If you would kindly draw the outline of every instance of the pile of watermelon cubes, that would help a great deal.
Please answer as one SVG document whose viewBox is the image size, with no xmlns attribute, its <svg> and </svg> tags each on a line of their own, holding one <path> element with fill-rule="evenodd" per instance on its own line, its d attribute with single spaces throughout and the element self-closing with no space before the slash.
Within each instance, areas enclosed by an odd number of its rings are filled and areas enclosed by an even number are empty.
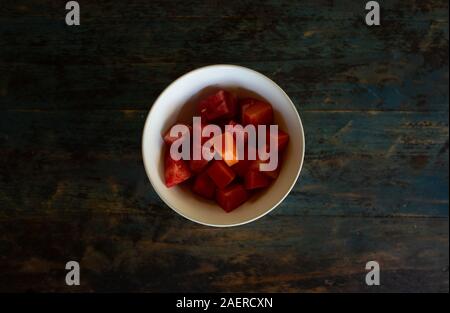
<svg viewBox="0 0 450 313">
<path fill-rule="evenodd" d="M 201 149 L 201 146 L 194 147 L 192 137 L 193 126 L 182 123 L 176 123 L 186 125 L 189 133 L 179 133 L 177 137 L 170 136 L 170 128 L 163 137 L 166 146 L 165 157 L 165 183 L 168 188 L 180 184 L 191 184 L 191 188 L 194 193 L 208 200 L 214 200 L 227 212 L 231 212 L 249 199 L 253 193 L 269 186 L 278 176 L 280 169 L 283 151 L 287 146 L 289 139 L 289 135 L 278 128 L 278 141 L 277 150 L 279 163 L 275 170 L 269 171 L 260 171 L 259 165 L 262 161 L 257 158 L 250 161 L 246 156 L 249 150 L 257 147 L 245 146 L 246 155 L 242 158 L 223 158 L 219 160 L 213 159 L 209 161 L 204 159 L 196 160 L 173 160 L 169 152 L 171 144 L 182 137 L 190 140 L 191 150 Z M 269 103 L 251 98 L 238 99 L 235 95 L 225 90 L 221 90 L 204 99 L 198 104 L 196 116 L 201 117 L 202 123 L 200 127 L 210 124 L 218 125 L 224 130 L 226 125 L 274 125 L 273 110 Z M 267 143 L 271 135 L 268 130 L 265 135 Z M 202 137 L 201 144 L 210 139 Z M 223 132 L 222 136 L 226 137 L 229 133 Z"/>
</svg>

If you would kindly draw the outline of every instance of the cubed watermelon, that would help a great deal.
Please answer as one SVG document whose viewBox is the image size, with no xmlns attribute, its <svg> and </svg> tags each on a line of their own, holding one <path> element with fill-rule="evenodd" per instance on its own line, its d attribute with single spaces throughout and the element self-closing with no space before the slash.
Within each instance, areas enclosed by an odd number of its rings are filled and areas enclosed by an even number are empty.
<svg viewBox="0 0 450 313">
<path fill-rule="evenodd" d="M 252 160 L 254 161 L 249 161 L 250 163 L 247 168 L 248 170 L 255 171 L 259 171 L 266 176 L 272 179 L 274 179 L 278 177 L 280 170 L 281 157 L 279 154 L 278 159 L 278 163 L 277 167 L 273 170 L 269 171 L 261 171 L 260 168 L 260 164 L 263 163 L 268 163 L 269 161 L 270 160 L 262 161 L 260 159 Z"/>
<path fill-rule="evenodd" d="M 237 101 L 234 95 L 224 90 L 221 90 L 208 97 L 199 103 L 198 107 L 198 111 L 201 117 L 207 121 L 214 121 L 219 119 L 232 118 L 236 115 L 237 111 Z"/>
<path fill-rule="evenodd" d="M 171 158 L 170 153 L 170 149 L 167 149 L 165 155 L 165 182 L 167 187 L 171 187 L 181 183 L 185 181 L 191 177 L 191 173 L 187 164 L 185 160 L 179 159 L 181 160 L 175 160 Z"/>
<path fill-rule="evenodd" d="M 238 176 L 243 178 L 248 170 L 251 161 L 245 160 L 239 160 L 239 162 L 235 164 L 231 167 L 232 169 Z"/>
<path fill-rule="evenodd" d="M 277 165 L 276 169 L 269 171 L 261 171 L 261 173 L 272 179 L 276 179 L 278 176 L 280 172 L 280 164 L 278 164 L 278 167 Z"/>
<path fill-rule="evenodd" d="M 204 123 L 208 122 L 207 110 L 208 102 L 204 101 L 201 101 L 198 105 L 197 110 L 198 114 L 201 118 L 202 123 Z"/>
<path fill-rule="evenodd" d="M 248 199 L 249 195 L 247 191 L 242 184 L 234 184 L 229 186 L 224 189 L 218 189 L 216 192 L 216 201 L 226 212 L 230 212 L 235 209 L 242 204 Z"/>
<path fill-rule="evenodd" d="M 231 166 L 237 163 L 239 158 L 237 149 L 234 138 L 232 134 L 233 133 L 225 132 L 221 135 L 213 138 L 214 142 L 213 144 L 216 152 L 220 155 L 221 159 L 229 166 Z M 221 145 L 219 147 L 219 141 Z"/>
<path fill-rule="evenodd" d="M 232 167 L 233 170 L 239 177 L 244 178 L 246 173 L 250 168 L 250 166 L 253 166 L 253 168 L 258 168 L 253 164 L 255 161 L 255 157 L 258 158 L 257 148 L 252 145 L 251 146 L 246 144 L 244 148 L 244 156 L 240 158 L 240 160 L 235 164 Z M 252 152 L 252 158 L 250 158 L 250 152 Z"/>
<path fill-rule="evenodd" d="M 194 192 L 203 197 L 209 199 L 213 199 L 215 194 L 215 189 L 216 189 L 215 185 L 211 179 L 206 172 L 205 172 L 198 174 L 195 179 L 192 189 Z"/>
<path fill-rule="evenodd" d="M 209 162 L 208 161 L 204 159 L 198 160 L 194 160 L 190 159 L 188 163 L 189 163 L 189 167 L 192 173 L 196 174 L 202 172 L 203 169 L 205 169 Z"/>
<path fill-rule="evenodd" d="M 237 136 L 243 136 L 244 142 L 247 142 L 248 138 L 248 134 L 247 133 L 244 129 L 238 131 L 236 127 L 236 132 L 234 132 L 234 137 L 236 140 Z M 235 126 L 239 126 L 243 127 L 242 125 L 238 123 L 233 120 L 229 120 L 225 125 L 226 128 L 226 125 Z"/>
<path fill-rule="evenodd" d="M 269 103 L 260 100 L 249 98 L 241 100 L 238 105 L 235 96 L 224 90 L 220 90 L 198 103 L 197 113 L 202 119 L 201 123 L 194 122 L 194 126 L 190 126 L 182 133 L 176 136 L 171 136 L 169 131 L 163 136 L 166 143 L 165 168 L 165 184 L 169 187 L 188 181 L 193 192 L 206 199 L 214 199 L 226 212 L 230 212 L 244 203 L 255 190 L 266 188 L 278 177 L 280 171 L 282 152 L 288 145 L 289 135 L 280 129 L 276 134 L 271 134 L 268 127 L 267 132 L 260 135 L 267 141 L 259 148 L 259 141 L 253 142 L 244 130 L 238 132 L 233 135 L 225 126 L 268 125 L 274 124 L 274 113 L 272 107 Z M 189 161 L 176 161 L 169 157 L 170 146 L 177 140 L 184 137 L 190 139 L 191 157 Z M 262 161 L 258 158 L 263 156 L 261 152 L 270 152 L 270 139 L 276 136 L 278 143 L 276 150 L 278 157 L 278 166 L 272 171 L 262 171 L 259 166 L 270 161 Z M 202 146 L 211 139 L 212 149 L 221 156 L 222 160 L 205 161 L 202 155 Z M 222 134 L 214 138 L 212 133 L 208 138 L 202 138 L 196 142 L 203 129 L 209 123 L 214 123 L 222 129 Z M 243 133 L 244 137 L 244 151 L 238 151 L 236 138 Z M 194 153 L 196 158 L 200 157 L 200 160 L 194 160 Z M 221 149 L 217 146 L 220 141 Z"/>
<path fill-rule="evenodd" d="M 214 160 L 210 166 L 208 167 L 207 172 L 210 177 L 219 188 L 223 188 L 225 187 L 233 181 L 236 175 L 234 172 L 224 161 L 220 160 Z"/>
<path fill-rule="evenodd" d="M 286 147 L 289 141 L 289 135 L 285 132 L 281 130 L 278 127 L 278 133 L 276 134 L 271 134 L 270 130 L 268 129 L 266 133 L 266 147 L 267 147 L 266 151 L 269 151 L 270 147 L 270 141 L 271 137 L 276 136 L 278 137 L 278 141 L 277 150 L 279 151 L 283 151 Z"/>
<path fill-rule="evenodd" d="M 270 183 L 270 181 L 269 177 L 263 174 L 259 171 L 253 170 L 249 170 L 245 175 L 245 188 L 249 190 L 267 187 Z"/>
<path fill-rule="evenodd" d="M 207 165 L 209 161 L 203 158 L 202 151 L 202 143 L 196 144 L 192 143 L 191 150 L 191 159 L 189 160 L 189 164 L 190 170 L 194 173 L 198 173 L 202 171 Z M 200 160 L 195 160 L 194 157 L 194 151 L 195 149 L 197 153 L 200 157 Z"/>
<path fill-rule="evenodd" d="M 189 134 L 192 133 L 192 127 L 189 125 L 182 123 L 177 123 L 173 125 L 172 125 L 163 137 L 164 140 L 166 144 L 170 145 L 178 139 L 182 137 L 185 138 L 189 138 Z M 182 125 L 187 127 L 186 131 L 182 133 L 178 133 L 178 136 L 172 136 L 170 135 L 170 131 L 175 125 Z"/>
<path fill-rule="evenodd" d="M 267 125 L 272 124 L 273 120 L 273 111 L 272 107 L 269 103 L 262 101 L 254 99 L 249 98 L 241 101 L 241 121 L 244 126 L 250 124 L 255 125 Z"/>
<path fill-rule="evenodd" d="M 207 123 L 203 121 L 203 117 L 202 120 L 202 122 L 193 124 L 192 129 L 192 133 L 194 137 L 194 133 L 199 135 L 201 143 L 205 143 L 208 139 L 212 138 L 212 134 L 208 137 L 203 137 L 202 134 L 203 129 L 208 125 Z"/>
</svg>

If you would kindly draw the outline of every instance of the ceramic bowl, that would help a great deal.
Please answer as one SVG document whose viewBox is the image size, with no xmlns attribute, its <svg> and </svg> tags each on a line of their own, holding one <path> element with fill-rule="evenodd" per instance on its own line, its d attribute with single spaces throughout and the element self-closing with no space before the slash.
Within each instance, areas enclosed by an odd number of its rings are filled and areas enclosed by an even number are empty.
<svg viewBox="0 0 450 313">
<path fill-rule="evenodd" d="M 305 152 L 305 144 L 304 133 L 301 120 L 294 105 L 286 93 L 272 80 L 260 73 L 244 67 L 232 65 L 211 65 L 194 70 L 182 76 L 169 85 L 161 94 L 154 103 L 147 117 L 143 132 L 142 143 L 143 160 L 146 172 L 153 187 L 162 200 L 177 213 L 190 220 L 204 225 L 221 227 L 242 225 L 260 218 L 274 209 L 284 200 L 295 184 L 301 171 Z M 239 97 L 250 96 L 262 99 L 272 104 L 274 112 L 275 121 L 279 127 L 290 135 L 289 143 L 284 153 L 279 176 L 269 187 L 254 195 L 245 203 L 230 213 L 225 212 L 215 202 L 206 200 L 197 196 L 187 187 L 182 186 L 166 187 L 164 181 L 164 144 L 162 136 L 172 124 L 178 121 L 190 121 L 195 111 L 196 105 L 201 98 L 217 89 L 225 89 L 235 93 Z"/>
</svg>

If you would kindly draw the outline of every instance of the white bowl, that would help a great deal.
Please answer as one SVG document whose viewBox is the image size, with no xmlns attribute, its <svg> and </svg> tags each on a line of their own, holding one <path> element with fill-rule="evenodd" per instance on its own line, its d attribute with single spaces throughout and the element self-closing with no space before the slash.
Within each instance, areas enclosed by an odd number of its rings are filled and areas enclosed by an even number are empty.
<svg viewBox="0 0 450 313">
<path fill-rule="evenodd" d="M 147 117 L 143 132 L 142 145 L 143 160 L 146 172 L 154 189 L 165 203 L 179 214 L 190 220 L 204 225 L 221 227 L 241 225 L 255 220 L 267 214 L 283 201 L 295 184 L 302 168 L 305 150 L 305 142 L 303 129 L 300 117 L 293 103 L 282 89 L 275 83 L 267 77 L 253 70 L 244 67 L 232 65 L 211 65 L 194 70 L 177 79 L 166 88 L 154 103 Z M 161 135 L 173 124 L 179 120 L 190 121 L 192 117 L 199 99 L 219 88 L 231 91 L 239 96 L 251 96 L 266 100 L 273 105 L 275 122 L 290 135 L 289 144 L 284 154 L 284 158 L 279 176 L 275 182 L 268 188 L 251 197 L 248 201 L 228 214 L 212 201 L 205 200 L 192 193 L 189 188 L 177 186 L 170 188 L 165 187 L 164 173 L 163 150 L 164 143 Z"/>
</svg>

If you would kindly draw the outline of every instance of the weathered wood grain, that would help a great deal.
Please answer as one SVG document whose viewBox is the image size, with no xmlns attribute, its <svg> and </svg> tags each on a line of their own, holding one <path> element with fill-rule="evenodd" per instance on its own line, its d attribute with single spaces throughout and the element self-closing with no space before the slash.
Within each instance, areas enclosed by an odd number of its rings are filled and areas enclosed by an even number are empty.
<svg viewBox="0 0 450 313">
<path fill-rule="evenodd" d="M 173 292 L 218 291 L 309 292 L 332 291 L 391 292 L 448 291 L 448 220 L 424 218 L 344 218 L 285 216 L 269 216 L 247 226 L 231 229 L 213 229 L 191 223 L 160 208 L 155 208 L 140 214 L 129 213 L 67 214 L 63 213 L 5 219 L 0 217 L 0 226 L 3 230 L 0 242 L 1 254 L 14 255 L 14 262 L 1 258 L 0 291 L 18 290 L 27 291 L 160 291 Z M 65 274 L 63 266 L 68 259 L 81 260 L 83 284 L 75 289 L 63 285 Z M 365 264 L 370 260 L 378 260 L 381 266 L 381 286 L 369 287 L 365 284 Z"/>
<path fill-rule="evenodd" d="M 274 214 L 304 215 L 389 216 L 415 216 L 448 217 L 448 117 L 438 113 L 377 112 L 373 113 L 357 112 L 303 112 L 302 116 L 306 133 L 306 152 L 304 168 L 300 178 L 289 197 Z M 162 201 L 154 194 L 144 171 L 141 159 L 141 135 L 147 111 L 100 111 L 50 111 L 4 112 L 0 129 L 0 163 L 4 169 L 0 181 L 1 199 L 4 204 L 4 212 L 63 210 L 111 211 L 129 209 L 145 210 L 149 204 L 163 206 Z"/>
<path fill-rule="evenodd" d="M 364 26 L 364 1 L 341 0 L 295 1 L 233 1 L 81 1 L 82 27 L 68 27 L 64 23 L 64 0 L 2 0 L 0 7 L 0 291 L 163 291 L 384 292 L 448 292 L 448 195 L 449 181 L 448 2 L 443 0 L 419 1 L 380 1 L 382 27 Z M 215 229 L 194 224 L 173 213 L 153 191 L 143 169 L 140 150 L 141 133 L 147 112 L 160 92 L 177 77 L 197 67 L 218 63 L 240 64 L 258 70 L 276 81 L 292 98 L 302 118 L 306 134 L 306 158 L 300 179 L 287 199 L 273 213 L 249 225 L 231 229 Z M 69 289 L 64 283 L 64 263 L 71 259 L 82 262 L 82 286 Z M 380 287 L 369 287 L 364 284 L 365 262 L 378 259 L 382 270 Z"/>
<path fill-rule="evenodd" d="M 1 107 L 13 109 L 22 108 L 78 108 L 87 109 L 112 108 L 147 109 L 162 89 L 177 77 L 196 67 L 217 63 L 232 63 L 251 67 L 264 73 L 280 84 L 299 106 L 305 109 L 368 109 L 424 111 L 448 109 L 448 4 L 444 1 L 430 2 L 427 6 L 413 1 L 383 3 L 383 27 L 368 28 L 363 22 L 364 13 L 363 4 L 356 1 L 279 2 L 271 1 L 260 3 L 256 6 L 249 1 L 199 3 L 194 1 L 189 5 L 175 1 L 135 1 L 112 5 L 107 1 L 83 3 L 83 25 L 78 28 L 69 28 L 64 23 L 63 9 L 59 1 L 48 1 L 44 4 L 36 1 L 7 1 L 0 16 L 2 48 L 0 52 L 0 81 Z"/>
</svg>

